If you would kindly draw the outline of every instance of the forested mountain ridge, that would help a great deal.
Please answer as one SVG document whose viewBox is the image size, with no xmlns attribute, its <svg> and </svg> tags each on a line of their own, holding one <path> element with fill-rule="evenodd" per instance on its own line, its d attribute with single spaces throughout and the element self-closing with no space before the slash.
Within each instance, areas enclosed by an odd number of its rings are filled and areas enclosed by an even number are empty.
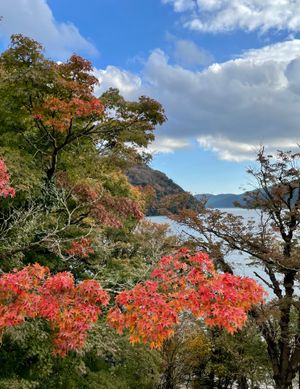
<svg viewBox="0 0 300 389">
<path fill-rule="evenodd" d="M 148 187 L 153 188 L 153 199 L 151 200 L 147 210 L 147 216 L 155 216 L 160 214 L 160 209 L 159 211 L 161 201 L 168 196 L 188 193 L 171 179 L 164 173 L 160 171 L 152 169 L 152 168 L 146 165 L 137 165 L 128 169 L 126 173 L 129 181 L 132 185 L 143 188 Z M 197 201 L 196 201 L 191 194 L 187 202 L 192 206 L 195 205 Z M 172 208 L 173 211 L 177 209 Z"/>
<path fill-rule="evenodd" d="M 238 206 L 247 208 L 247 201 L 248 203 L 248 207 L 250 206 L 251 200 L 254 197 L 258 196 L 257 198 L 262 200 L 267 197 L 265 191 L 259 190 L 257 191 L 247 191 L 240 194 L 219 194 L 215 195 L 209 194 L 196 194 L 194 197 L 199 201 L 205 199 L 207 200 L 206 205 L 207 208 L 232 208 Z M 299 196 L 299 191 L 295 190 L 291 198 L 291 202 L 294 207 L 298 200 Z M 288 196 L 282 196 L 287 202 Z M 271 185 L 268 190 L 272 190 Z M 276 186 L 272 189 L 276 191 Z"/>
<path fill-rule="evenodd" d="M 128 169 L 126 173 L 129 181 L 132 185 L 144 188 L 150 186 L 154 191 L 154 198 L 147 210 L 147 215 L 152 216 L 161 214 L 159 208 L 161 202 L 165 197 L 175 195 L 188 193 L 171 179 L 164 173 L 158 170 L 155 170 L 146 165 L 137 165 Z M 206 197 L 207 201 L 207 207 L 212 208 L 233 208 L 236 202 L 242 205 L 245 205 L 246 192 L 241 194 L 220 194 L 216 195 L 210 194 L 197 194 L 194 196 L 190 195 L 190 203 L 192 207 L 198 201 Z"/>
<path fill-rule="evenodd" d="M 189 193 L 176 183 L 164 173 L 158 170 L 153 169 L 147 165 L 135 165 L 127 170 L 126 175 L 131 185 L 143 188 L 148 187 L 152 188 L 154 191 L 154 198 L 147 210 L 147 215 L 150 216 L 160 215 L 161 213 L 160 209 L 162 200 L 169 196 L 181 194 L 189 194 Z M 196 205 L 198 201 L 205 199 L 207 200 L 206 205 L 207 208 L 235 208 L 237 204 L 243 207 L 246 207 L 247 197 L 250 202 L 252 196 L 250 191 L 246 191 L 240 194 L 224 193 L 215 195 L 209 193 L 197 194 L 193 196 L 190 194 L 189 204 L 192 207 Z M 297 193 L 295 193 L 293 197 L 293 201 L 296 201 Z M 178 206 L 174 205 L 174 209 Z M 263 198 L 262 191 L 261 194 Z"/>
<path fill-rule="evenodd" d="M 242 205 L 245 205 L 245 200 L 247 193 L 245 192 L 246 193 L 238 194 L 219 194 L 215 195 L 211 194 L 196 194 L 194 197 L 198 200 L 202 200 L 200 199 L 206 198 L 207 200 L 206 206 L 210 208 L 231 208 L 235 207 L 234 203 L 238 203 Z"/>
</svg>

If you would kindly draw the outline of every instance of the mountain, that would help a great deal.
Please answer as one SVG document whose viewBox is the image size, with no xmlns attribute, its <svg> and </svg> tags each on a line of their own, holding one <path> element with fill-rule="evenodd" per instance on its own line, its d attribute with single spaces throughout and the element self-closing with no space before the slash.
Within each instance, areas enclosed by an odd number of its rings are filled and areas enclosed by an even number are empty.
<svg viewBox="0 0 300 389">
<path fill-rule="evenodd" d="M 153 216 L 160 215 L 161 202 L 166 198 L 173 195 L 188 194 L 187 201 L 184 205 L 193 208 L 196 206 L 197 202 L 204 198 L 208 199 L 206 205 L 209 208 L 234 208 L 236 202 L 244 206 L 246 205 L 247 194 L 249 197 L 249 192 L 245 192 L 241 194 L 221 194 L 215 195 L 207 193 L 201 194 L 197 194 L 193 196 L 187 192 L 161 171 L 155 170 L 146 165 L 139 165 L 131 168 L 126 173 L 130 183 L 135 186 L 145 187 L 148 186 L 154 189 L 155 193 L 154 197 L 147 211 L 147 216 Z M 179 209 L 178 205 L 168 206 L 168 209 L 176 213 Z M 294 204 L 298 198 L 298 190 L 295 190 L 293 196 L 292 203 Z M 263 191 L 259 190 L 261 197 L 264 197 Z"/>
<path fill-rule="evenodd" d="M 206 206 L 210 208 L 231 208 L 235 207 L 234 203 L 237 202 L 241 204 L 241 205 L 245 205 L 245 199 L 247 195 L 246 191 L 245 193 L 239 194 L 220 194 L 216 195 L 208 194 L 198 194 L 194 196 L 198 200 L 202 200 L 200 199 L 206 198 L 207 200 Z"/>
<path fill-rule="evenodd" d="M 155 216 L 160 214 L 159 209 L 161 201 L 168 196 L 182 194 L 186 194 L 188 193 L 165 174 L 160 171 L 153 169 L 146 165 L 137 165 L 127 170 L 126 174 L 130 183 L 135 186 L 142 187 L 149 187 L 153 188 L 155 192 L 154 197 L 151 203 L 148 208 L 147 212 L 147 216 Z M 197 201 L 192 195 L 188 194 L 188 205 L 191 207 L 197 203 Z M 176 212 L 178 207 L 173 206 L 168 209 Z"/>
</svg>

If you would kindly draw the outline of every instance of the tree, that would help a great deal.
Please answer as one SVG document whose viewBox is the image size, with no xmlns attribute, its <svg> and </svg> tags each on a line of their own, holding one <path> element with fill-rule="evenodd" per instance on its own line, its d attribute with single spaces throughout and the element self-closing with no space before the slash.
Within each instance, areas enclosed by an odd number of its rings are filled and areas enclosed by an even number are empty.
<svg viewBox="0 0 300 389">
<path fill-rule="evenodd" d="M 110 310 L 108 317 L 109 323 L 121 334 L 125 328 L 129 331 L 131 343 L 149 343 L 152 348 L 161 348 L 165 340 L 173 336 L 175 327 L 180 322 L 180 315 L 184 312 L 189 311 L 197 318 L 203 318 L 206 325 L 211 326 L 217 326 L 227 329 L 231 334 L 243 327 L 247 319 L 247 313 L 253 305 L 261 303 L 264 297 L 264 290 L 253 280 L 249 278 L 217 273 L 212 263 L 207 255 L 202 253 L 190 255 L 188 250 L 182 248 L 176 255 L 163 257 L 153 271 L 149 280 L 138 284 L 131 290 L 121 292 L 116 298 L 116 307 Z"/>
<path fill-rule="evenodd" d="M 194 378 L 194 387 L 226 389 L 234 387 L 241 389 L 269 387 L 272 383 L 272 377 L 270 363 L 268 357 L 266 345 L 252 320 L 248 320 L 247 325 L 240 331 L 233 335 L 229 334 L 225 330 L 213 329 L 206 331 L 207 340 L 210 342 L 211 352 L 205 362 L 201 361 L 198 365 Z"/>
<path fill-rule="evenodd" d="M 143 95 L 137 102 L 128 102 L 120 96 L 118 90 L 112 89 L 103 94 L 99 99 L 93 95 L 93 91 L 98 82 L 92 73 L 93 69 L 91 63 L 77 55 L 72 55 L 66 63 L 58 63 L 46 59 L 43 55 L 41 45 L 32 39 L 19 35 L 13 35 L 11 41 L 11 47 L 0 56 L 0 68 L 1 74 L 0 93 L 3 97 L 0 113 L 2 110 L 2 133 L 5 137 L 14 133 L 17 137 L 13 143 L 17 142 L 19 147 L 33 154 L 49 180 L 53 178 L 57 170 L 62 168 L 61 155 L 66 151 L 70 152 L 78 142 L 96 145 L 98 153 L 128 160 L 128 158 L 139 159 L 140 154 L 136 152 L 136 147 L 146 147 L 154 138 L 153 132 L 156 125 L 161 124 L 166 120 L 162 107 L 159 103 Z"/>
<path fill-rule="evenodd" d="M 0 226 L 0 274 L 9 277 L 35 263 L 50 269 L 52 277 L 72 273 L 75 282 L 69 297 L 85 282 L 99 280 L 101 270 L 106 276 L 105 288 L 111 289 L 116 286 L 109 281 L 114 277 L 114 266 L 107 266 L 105 261 L 116 264 L 117 260 L 112 247 L 120 245 L 120 236 L 131 237 L 138 222 L 143 217 L 144 195 L 129 184 L 123 170 L 134 161 L 148 158 L 139 151 L 153 139 L 155 127 L 166 119 L 160 103 L 144 96 L 136 101 L 126 101 L 117 90 L 110 90 L 98 99 L 92 93 L 97 81 L 93 75 L 91 63 L 74 54 L 68 61 L 59 64 L 44 57 L 40 43 L 21 35 L 14 35 L 9 48 L 0 55 L 0 159 L 5 161 L 5 169 L 1 163 Z M 99 319 L 92 328 L 94 336 L 89 332 L 88 341 L 80 353 L 70 352 L 62 359 L 52 355 L 52 342 L 56 329 L 50 328 L 51 321 L 44 317 L 33 317 L 26 315 L 23 325 L 5 328 L 0 354 L 1 366 L 0 387 L 84 387 L 84 367 L 89 373 L 89 387 L 96 386 L 102 371 L 97 375 L 90 370 L 86 355 L 89 344 L 89 357 L 100 360 L 100 344 L 102 348 L 102 359 L 106 361 L 105 349 L 110 349 L 110 340 L 114 338 L 113 350 L 120 350 L 125 338 L 119 341 L 112 335 L 107 339 L 101 337 L 107 327 L 104 321 Z M 137 269 L 137 263 L 147 268 L 142 254 L 137 254 L 134 260 L 129 256 L 119 261 L 128 277 L 135 284 L 143 272 Z M 107 358 L 111 374 L 109 386 L 114 388 L 114 360 L 118 361 L 119 370 L 125 370 L 126 358 L 121 357 L 121 351 L 115 351 L 113 359 Z M 145 351 L 150 359 L 155 353 L 141 347 L 141 354 Z M 13 196 L 5 197 L 8 189 Z M 146 370 L 150 381 L 151 369 Z M 8 171 L 11 177 L 10 185 Z"/>
<path fill-rule="evenodd" d="M 279 152 L 276 156 L 266 155 L 263 149 L 258 154 L 258 168 L 251 168 L 248 172 L 256 181 L 257 189 L 247 193 L 246 199 L 248 208 L 256 209 L 261 215 L 259 223 L 255 223 L 254 220 L 246 221 L 242 218 L 222 211 L 205 208 L 205 202 L 199 204 L 197 211 L 189 210 L 183 210 L 179 216 L 173 215 L 173 219 L 201 234 L 193 237 L 194 243 L 207 251 L 223 270 L 233 274 L 234 270 L 226 260 L 225 254 L 235 250 L 251 256 L 255 264 L 260 266 L 266 276 L 255 275 L 272 291 L 272 298 L 265 307 L 253 309 L 252 314 L 256 319 L 257 324 L 266 342 L 276 388 L 281 389 L 286 389 L 290 388 L 298 370 L 300 359 L 299 337 L 300 333 L 300 312 L 299 299 L 297 291 L 300 267 L 299 262 L 299 248 L 298 233 L 300 222 L 300 171 L 297 163 L 300 157 L 300 153 L 284 152 Z"/>
<path fill-rule="evenodd" d="M 14 202 L 0 208 L 2 227 L 0 234 L 2 269 L 6 271 L 20 264 L 21 255 L 25 264 L 31 261 L 34 252 L 44 251 L 44 257 L 57 257 L 64 262 L 65 270 L 73 271 L 80 258 L 69 251 L 72 240 L 90 239 L 92 242 L 102 229 L 134 226 L 143 216 L 144 195 L 130 186 L 122 170 L 132 162 L 145 158 L 139 150 L 153 140 L 155 127 L 165 121 L 164 111 L 159 103 L 145 96 L 140 97 L 138 101 L 127 101 L 114 89 L 109 90 L 98 99 L 92 94 L 98 80 L 93 76 L 91 63 L 75 54 L 66 62 L 59 64 L 44 57 L 41 45 L 37 42 L 21 35 L 13 35 L 10 47 L 0 55 L 0 123 L 0 155 L 4 157 L 14 178 L 14 186 L 17 192 Z M 13 191 L 6 186 L 6 194 Z"/>
<path fill-rule="evenodd" d="M 163 360 L 163 372 L 159 388 L 162 389 L 174 389 L 182 386 L 189 387 L 194 383 L 195 379 L 198 375 L 199 370 L 204 370 L 207 363 L 210 360 L 212 351 L 212 346 L 209 338 L 199 322 L 189 315 L 184 315 L 181 320 L 180 324 L 176 327 L 175 332 L 173 337 L 164 342 L 161 352 Z"/>
</svg>

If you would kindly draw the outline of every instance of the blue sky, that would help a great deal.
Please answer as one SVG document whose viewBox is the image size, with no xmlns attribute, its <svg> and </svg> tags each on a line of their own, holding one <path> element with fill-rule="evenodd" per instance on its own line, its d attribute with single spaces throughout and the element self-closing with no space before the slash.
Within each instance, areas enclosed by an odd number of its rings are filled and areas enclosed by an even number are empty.
<svg viewBox="0 0 300 389">
<path fill-rule="evenodd" d="M 152 166 L 164 172 L 185 189 L 195 193 L 212 193 L 239 192 L 248 185 L 249 179 L 244 170 L 255 162 L 255 151 L 264 144 L 270 152 L 280 149 L 291 149 L 299 142 L 300 90 L 300 0 L 88 0 L 84 2 L 77 0 L 2 0 L 0 10 L 3 19 L 0 25 L 0 49 L 5 49 L 11 33 L 22 33 L 38 40 L 45 46 L 48 56 L 56 60 L 66 59 L 71 53 L 76 52 L 91 60 L 101 84 L 95 93 L 99 94 L 109 86 L 118 87 L 125 98 L 134 99 L 143 94 L 156 98 L 164 105 L 169 120 L 157 133 L 157 139 L 151 147 L 154 154 Z"/>
</svg>

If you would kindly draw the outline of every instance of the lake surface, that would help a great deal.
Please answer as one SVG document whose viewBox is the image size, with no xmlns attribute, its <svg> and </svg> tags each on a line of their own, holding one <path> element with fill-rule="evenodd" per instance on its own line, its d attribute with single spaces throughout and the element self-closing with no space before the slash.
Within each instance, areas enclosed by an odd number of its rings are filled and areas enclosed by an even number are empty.
<svg viewBox="0 0 300 389">
<path fill-rule="evenodd" d="M 265 274 L 262 267 L 253 265 L 249 266 L 251 260 L 249 256 L 245 254 L 237 252 L 234 252 L 226 257 L 227 261 L 233 266 L 235 274 L 249 277 L 254 278 L 261 284 L 266 288 L 266 285 L 255 276 L 254 272 L 258 273 L 260 276 L 265 277 Z M 169 224 L 171 233 L 180 236 L 186 236 L 185 231 L 196 236 L 200 234 L 173 221 L 166 217 L 162 216 L 155 216 L 153 217 L 146 218 L 155 223 L 162 224 Z M 246 220 L 253 219 L 259 223 L 260 217 L 260 213 L 255 210 L 250 210 L 238 208 L 232 208 L 226 209 L 224 208 L 219 211 L 230 213 L 237 216 L 241 216 Z M 270 298 L 272 294 L 269 289 Z"/>
</svg>

